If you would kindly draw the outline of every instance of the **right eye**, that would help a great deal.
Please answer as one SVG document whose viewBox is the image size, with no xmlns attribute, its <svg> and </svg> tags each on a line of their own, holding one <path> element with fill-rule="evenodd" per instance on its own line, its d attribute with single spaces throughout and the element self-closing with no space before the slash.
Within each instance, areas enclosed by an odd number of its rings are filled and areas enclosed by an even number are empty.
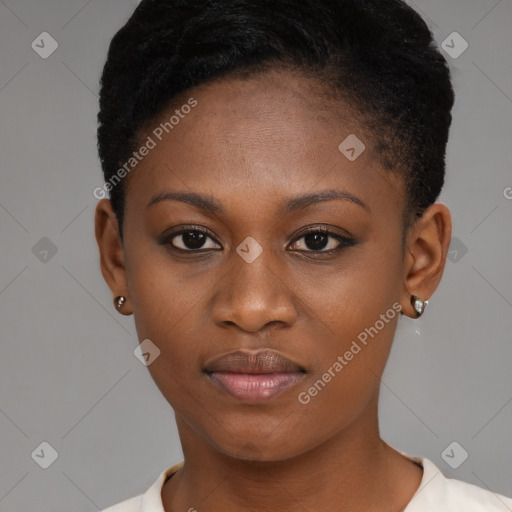
<svg viewBox="0 0 512 512">
<path fill-rule="evenodd" d="M 222 247 L 205 247 L 205 243 L 209 239 L 216 243 L 211 236 L 208 231 L 197 226 L 188 227 L 166 235 L 162 242 L 163 245 L 167 245 L 174 249 L 185 252 L 201 252 L 213 249 L 217 250 Z"/>
</svg>

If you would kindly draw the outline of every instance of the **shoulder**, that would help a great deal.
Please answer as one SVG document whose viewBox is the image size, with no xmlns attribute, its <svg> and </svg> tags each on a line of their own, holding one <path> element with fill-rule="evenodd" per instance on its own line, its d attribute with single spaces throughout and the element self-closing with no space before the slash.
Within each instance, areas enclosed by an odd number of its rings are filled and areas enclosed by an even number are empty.
<svg viewBox="0 0 512 512">
<path fill-rule="evenodd" d="M 512 512 L 512 498 L 491 491 L 470 483 L 445 476 L 433 462 L 425 458 L 408 456 L 423 465 L 424 473 L 423 478 L 419 488 L 406 508 L 404 512 Z"/>
<path fill-rule="evenodd" d="M 466 512 L 481 512 L 485 510 L 485 512 L 512 512 L 512 499 L 500 494 L 466 482 L 449 478 L 445 478 L 445 500 L 448 510 L 463 510 Z"/>
<path fill-rule="evenodd" d="M 100 512 L 159 512 L 163 511 L 163 505 L 161 495 L 162 487 L 165 481 L 173 475 L 184 463 L 184 460 L 178 463 L 168 467 L 161 472 L 156 480 L 144 493 L 138 495 L 104 509 Z"/>
<path fill-rule="evenodd" d="M 143 496 L 142 494 L 139 495 L 121 502 L 102 510 L 101 512 L 140 512 L 142 504 L 142 500 Z"/>
</svg>

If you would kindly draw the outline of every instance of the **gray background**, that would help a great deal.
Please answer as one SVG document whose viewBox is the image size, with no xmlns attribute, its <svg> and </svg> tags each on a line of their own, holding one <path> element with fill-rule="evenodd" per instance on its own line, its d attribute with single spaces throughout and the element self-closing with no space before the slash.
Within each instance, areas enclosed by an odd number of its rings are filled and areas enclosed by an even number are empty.
<svg viewBox="0 0 512 512">
<path fill-rule="evenodd" d="M 138 343 L 132 317 L 125 318 L 114 311 L 109 290 L 101 277 L 93 232 L 94 188 L 102 185 L 95 135 L 99 77 L 110 39 L 138 4 L 135 0 L 2 0 L 0 4 L 0 140 L 1 162 L 0 215 L 0 315 L 2 356 L 0 362 L 0 511 L 94 511 L 145 491 L 165 467 L 182 459 L 172 411 L 133 352 Z M 440 45 L 455 30 L 470 44 L 460 58 L 447 57 L 452 68 L 457 97 L 447 161 L 447 184 L 441 199 L 452 209 L 455 239 L 442 283 L 421 320 L 401 319 L 391 357 L 382 380 L 381 419 L 382 437 L 400 450 L 429 458 L 448 475 L 512 497 L 512 300 L 511 247 L 512 177 L 509 166 L 512 161 L 512 2 L 508 0 L 418 0 L 411 3 L 426 19 Z M 47 60 L 40 57 L 30 45 L 45 30 L 58 40 L 59 48 Z M 42 469 L 30 455 L 46 440 L 59 454 L 49 469 Z M 456 440 L 470 455 L 458 469 L 451 469 L 442 454 Z M 456 446 L 451 459 L 461 458 L 462 449 Z"/>
</svg>

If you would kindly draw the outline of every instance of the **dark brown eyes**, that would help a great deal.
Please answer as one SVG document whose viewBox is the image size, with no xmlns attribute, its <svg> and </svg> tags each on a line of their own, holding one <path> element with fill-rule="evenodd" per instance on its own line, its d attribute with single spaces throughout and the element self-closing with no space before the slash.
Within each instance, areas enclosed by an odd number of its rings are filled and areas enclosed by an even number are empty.
<svg viewBox="0 0 512 512">
<path fill-rule="evenodd" d="M 357 243 L 355 239 L 341 234 L 323 227 L 314 227 L 307 230 L 299 235 L 291 245 L 293 250 L 301 252 L 331 254 L 344 248 L 352 246 Z M 206 229 L 198 226 L 190 226 L 171 233 L 164 236 L 161 242 L 162 245 L 167 245 L 172 249 L 183 253 L 187 252 L 192 253 L 223 249 L 220 245 Z M 306 249 L 297 248 L 297 245 L 303 245 Z M 303 239 L 302 244 L 298 243 Z"/>
</svg>

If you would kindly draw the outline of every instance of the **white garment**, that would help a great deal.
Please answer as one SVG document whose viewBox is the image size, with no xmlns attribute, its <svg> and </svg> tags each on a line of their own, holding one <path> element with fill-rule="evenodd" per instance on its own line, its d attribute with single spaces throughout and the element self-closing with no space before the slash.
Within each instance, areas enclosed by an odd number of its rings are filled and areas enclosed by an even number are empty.
<svg viewBox="0 0 512 512">
<path fill-rule="evenodd" d="M 399 452 L 423 467 L 423 475 L 420 486 L 403 512 L 512 512 L 512 499 L 466 482 L 445 477 L 435 464 L 426 458 L 411 456 L 403 452 Z M 161 493 L 164 482 L 184 463 L 183 461 L 165 469 L 146 492 L 103 510 L 103 512 L 165 512 L 162 502 Z"/>
</svg>

